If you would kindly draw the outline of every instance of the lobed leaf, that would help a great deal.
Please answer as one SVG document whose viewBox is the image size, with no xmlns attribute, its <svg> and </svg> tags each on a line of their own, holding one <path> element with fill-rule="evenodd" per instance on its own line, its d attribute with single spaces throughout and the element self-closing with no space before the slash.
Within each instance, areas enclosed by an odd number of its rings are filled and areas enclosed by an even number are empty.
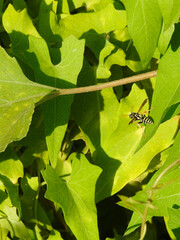
<svg viewBox="0 0 180 240">
<path fill-rule="evenodd" d="M 169 208 L 171 209 L 175 207 L 173 206 L 180 205 L 179 197 L 180 187 L 179 189 L 180 181 L 179 176 L 180 172 L 179 168 L 179 164 L 176 164 L 175 166 L 169 169 L 166 174 L 163 175 L 163 176 L 158 183 L 159 188 L 155 189 L 153 195 L 153 201 L 152 203 L 154 207 L 153 209 L 149 208 L 148 213 L 148 218 L 152 217 L 153 216 L 168 216 L 169 214 Z M 143 191 L 138 192 L 133 198 L 136 202 L 141 201 L 142 203 L 142 201 L 146 202 L 148 198 L 148 190 L 151 189 L 153 184 L 158 177 L 163 171 L 165 169 L 172 163 L 177 160 L 180 159 L 180 151 L 179 144 L 180 138 L 180 134 L 179 132 L 177 136 L 176 136 L 174 144 L 169 152 L 169 154 L 166 161 L 162 167 L 155 173 Z M 134 212 L 128 227 L 126 234 L 128 234 L 131 232 L 141 224 L 142 219 L 138 212 Z M 143 215 L 145 205 L 139 204 L 135 204 L 136 209 L 138 209 Z M 120 203 L 120 205 L 122 205 L 126 207 L 126 205 Z"/>
<path fill-rule="evenodd" d="M 42 38 L 38 37 L 37 38 L 38 34 L 35 29 L 32 22 L 29 17 L 26 11 L 16 12 L 11 5 L 10 5 L 5 14 L 4 19 L 4 23 L 8 32 L 10 33 L 11 38 L 15 40 L 17 36 L 16 32 L 14 30 L 18 31 L 20 36 L 23 36 L 28 44 L 22 46 L 23 53 L 13 44 L 13 49 L 16 55 L 29 65 L 33 70 L 36 78 L 38 82 L 56 87 L 63 88 L 74 87 L 76 83 L 79 72 L 81 69 L 83 60 L 84 44 L 84 40 L 78 40 L 74 37 L 72 35 L 65 39 L 62 46 L 61 51 L 61 62 L 56 65 L 52 64 L 48 48 L 46 42 Z M 73 100 L 73 95 L 69 95 L 67 96 L 62 96 L 55 98 L 43 104 L 44 119 L 45 123 L 46 137 L 47 145 L 51 163 L 55 167 L 57 163 L 57 158 L 64 136 L 67 126 L 70 114 L 70 110 L 71 104 Z M 31 27 L 29 28 L 29 32 L 25 27 L 27 21 Z M 18 25 L 18 19 L 28 19 L 25 21 L 21 21 Z M 15 16 L 13 21 L 9 21 L 10 16 Z"/>
<path fill-rule="evenodd" d="M 59 28 L 52 28 L 53 33 L 54 33 L 58 34 L 64 38 L 69 35 L 72 34 L 79 38 L 83 36 L 83 34 L 87 33 L 91 33 L 90 29 L 94 30 L 92 32 L 100 34 L 107 33 L 111 31 L 119 29 L 123 29 L 126 25 L 126 14 L 124 10 L 116 10 L 113 4 L 112 3 L 107 5 L 107 7 L 103 9 L 96 12 L 83 13 L 79 13 L 74 15 L 70 15 L 66 17 L 61 19 L 59 22 Z M 87 44 L 91 46 L 94 43 L 90 41 L 92 39 L 90 39 L 87 34 Z"/>
<path fill-rule="evenodd" d="M 0 108 L 1 112 L 0 119 L 0 152 L 4 151 L 7 146 L 10 142 L 19 140 L 26 136 L 28 130 L 30 125 L 35 105 L 39 101 L 52 91 L 52 89 L 45 86 L 34 83 L 28 80 L 24 75 L 18 64 L 15 59 L 10 57 L 3 48 L 0 48 L 0 96 L 1 94 L 0 103 Z"/>
<path fill-rule="evenodd" d="M 13 238 L 14 237 L 18 237 L 19 239 L 26 240 L 30 240 L 31 238 L 29 234 L 28 230 L 22 221 L 19 220 L 19 216 L 18 218 L 16 211 L 18 210 L 14 207 L 9 207 L 6 201 L 6 206 L 5 206 L 2 211 L 2 205 L 4 204 L 1 204 L 1 213 L 2 215 L 0 221 L 2 232 L 1 230 L 2 236 L 6 239 L 8 239 L 9 233 L 7 232 L 10 232 L 10 236 Z"/>
<path fill-rule="evenodd" d="M 42 174 L 47 184 L 47 191 L 45 196 L 50 200 L 61 205 L 66 221 L 69 226 L 75 235 L 77 239 L 99 239 L 98 232 L 97 223 L 97 219 L 95 203 L 94 198 L 96 181 L 100 173 L 100 169 L 96 166 L 94 166 L 88 162 L 84 156 L 80 154 L 80 158 L 75 158 L 73 161 L 73 168 L 72 173 L 69 180 L 65 181 L 59 177 L 52 167 L 48 166 L 46 170 L 42 171 Z"/>
<path fill-rule="evenodd" d="M 124 10 L 123 11 L 121 6 L 116 7 L 111 3 L 105 3 L 105 7 L 101 8 L 94 12 L 80 13 L 73 15 L 68 15 L 62 18 L 57 23 L 56 15 L 52 13 L 50 17 L 51 17 L 51 27 L 53 34 L 59 34 L 63 39 L 71 34 L 75 35 L 78 38 L 84 38 L 86 41 L 86 46 L 90 48 L 93 52 L 95 56 L 99 61 L 97 72 L 97 78 L 108 78 L 110 75 L 110 67 L 106 62 L 106 58 L 113 53 L 115 46 L 106 39 L 110 36 L 108 34 L 113 31 L 123 29 L 126 25 L 126 14 Z M 121 54 L 122 61 L 118 60 L 116 64 L 125 65 L 125 55 Z M 116 49 L 117 53 L 119 51 Z"/>
<path fill-rule="evenodd" d="M 127 183 L 140 175 L 146 169 L 153 157 L 171 144 L 174 135 L 177 129 L 178 119 L 173 119 L 162 126 L 152 140 L 148 142 L 145 146 L 136 153 L 136 150 L 140 140 L 144 138 L 143 129 L 137 128 L 136 124 L 128 125 L 129 119 L 128 117 L 121 117 L 130 113 L 133 107 L 133 111 L 137 112 L 144 99 L 147 98 L 146 94 L 144 90 L 140 90 L 134 85 L 130 94 L 127 98 L 121 100 L 121 103 L 119 104 L 111 89 L 102 90 L 101 93 L 93 93 L 76 96 L 75 99 L 72 110 L 73 112 L 73 116 L 84 133 L 88 144 L 93 154 L 94 162 L 101 167 L 103 171 L 98 180 L 97 185 L 97 201 L 98 201 L 119 191 Z M 89 73 L 89 79 L 86 81 L 92 81 L 94 75 Z M 84 72 L 88 71 L 88 66 L 84 66 Z M 145 105 L 142 111 L 149 109 Z"/>
</svg>

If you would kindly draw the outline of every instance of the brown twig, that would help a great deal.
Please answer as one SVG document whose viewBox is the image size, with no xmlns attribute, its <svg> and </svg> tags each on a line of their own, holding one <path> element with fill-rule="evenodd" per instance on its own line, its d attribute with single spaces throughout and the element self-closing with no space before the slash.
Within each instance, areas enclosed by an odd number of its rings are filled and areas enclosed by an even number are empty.
<svg viewBox="0 0 180 240">
<path fill-rule="evenodd" d="M 151 189 L 149 192 L 148 201 L 148 203 L 151 203 L 152 201 L 152 197 L 154 189 L 156 189 L 158 183 L 165 173 L 171 168 L 175 165 L 179 163 L 180 163 L 180 159 L 177 160 L 172 163 L 162 171 L 160 175 L 158 176 Z M 146 232 L 145 230 L 146 228 L 146 219 L 149 207 L 149 204 L 147 204 L 144 211 L 143 218 L 141 226 L 140 235 L 140 240 L 143 240 Z"/>
<path fill-rule="evenodd" d="M 60 95 L 64 95 L 75 94 L 91 92 L 101 90 L 107 88 L 114 87 L 131 83 L 135 82 L 140 81 L 154 77 L 157 75 L 157 70 L 155 70 L 150 72 L 149 72 L 133 76 L 125 78 L 119 79 L 121 80 L 116 80 L 111 82 L 95 85 L 88 86 L 84 87 L 74 88 L 66 89 L 62 89 L 54 88 L 54 90 L 57 90 L 56 96 Z"/>
<path fill-rule="evenodd" d="M 43 88 L 52 89 L 52 92 L 51 92 L 42 99 L 40 100 L 42 101 L 38 102 L 38 105 L 49 100 L 58 96 L 63 95 L 77 94 L 91 92 L 102 90 L 102 89 L 114 87 L 127 84 L 136 82 L 144 80 L 157 76 L 157 70 L 156 70 L 149 72 L 133 76 L 124 78 L 110 82 L 105 83 L 101 84 L 75 88 L 63 89 L 58 88 L 45 85 L 37 85 L 43 87 Z"/>
</svg>

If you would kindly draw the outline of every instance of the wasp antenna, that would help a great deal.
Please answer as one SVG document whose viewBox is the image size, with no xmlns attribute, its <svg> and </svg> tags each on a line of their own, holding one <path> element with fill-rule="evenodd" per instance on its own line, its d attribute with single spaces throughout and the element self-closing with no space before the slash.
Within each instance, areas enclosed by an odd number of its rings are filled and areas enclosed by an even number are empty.
<svg viewBox="0 0 180 240">
<path fill-rule="evenodd" d="M 154 110 L 153 109 L 157 106 L 154 106 L 149 110 L 148 111 Z"/>
</svg>

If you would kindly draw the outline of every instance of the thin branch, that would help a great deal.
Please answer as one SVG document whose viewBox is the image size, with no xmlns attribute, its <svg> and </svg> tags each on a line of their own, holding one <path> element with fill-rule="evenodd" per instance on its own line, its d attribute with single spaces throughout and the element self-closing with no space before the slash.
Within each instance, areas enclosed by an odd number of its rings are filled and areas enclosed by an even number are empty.
<svg viewBox="0 0 180 240">
<path fill-rule="evenodd" d="M 91 92 L 96 91 L 102 90 L 102 89 L 114 87 L 131 83 L 135 82 L 140 81 L 154 77 L 157 75 L 157 70 L 156 70 L 154 71 L 153 71 L 137 75 L 125 78 L 124 78 L 110 82 L 101 84 L 88 86 L 84 87 L 74 88 L 67 89 L 63 89 L 52 87 L 51 86 L 52 90 L 56 90 L 55 94 L 54 92 L 53 94 L 54 98 L 55 96 L 64 95 L 75 94 Z"/>
<path fill-rule="evenodd" d="M 172 163 L 162 171 L 160 175 L 158 176 L 151 189 L 149 192 L 148 201 L 148 203 L 151 203 L 152 202 L 152 198 L 153 192 L 160 180 L 164 175 L 167 171 L 175 165 L 179 163 L 180 163 L 180 159 L 177 160 Z M 148 212 L 149 206 L 147 203 L 147 206 L 146 206 L 144 211 L 143 218 L 141 226 L 140 235 L 140 240 L 143 240 L 145 235 L 146 221 L 147 214 Z"/>
</svg>

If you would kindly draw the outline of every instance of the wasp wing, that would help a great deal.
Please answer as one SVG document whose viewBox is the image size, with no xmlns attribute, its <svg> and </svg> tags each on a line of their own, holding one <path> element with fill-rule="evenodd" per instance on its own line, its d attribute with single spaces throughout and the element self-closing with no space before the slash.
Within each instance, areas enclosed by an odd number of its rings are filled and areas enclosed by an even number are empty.
<svg viewBox="0 0 180 240">
<path fill-rule="evenodd" d="M 143 107 L 147 102 L 147 99 L 145 99 L 141 105 L 137 113 L 139 113 Z"/>
</svg>

